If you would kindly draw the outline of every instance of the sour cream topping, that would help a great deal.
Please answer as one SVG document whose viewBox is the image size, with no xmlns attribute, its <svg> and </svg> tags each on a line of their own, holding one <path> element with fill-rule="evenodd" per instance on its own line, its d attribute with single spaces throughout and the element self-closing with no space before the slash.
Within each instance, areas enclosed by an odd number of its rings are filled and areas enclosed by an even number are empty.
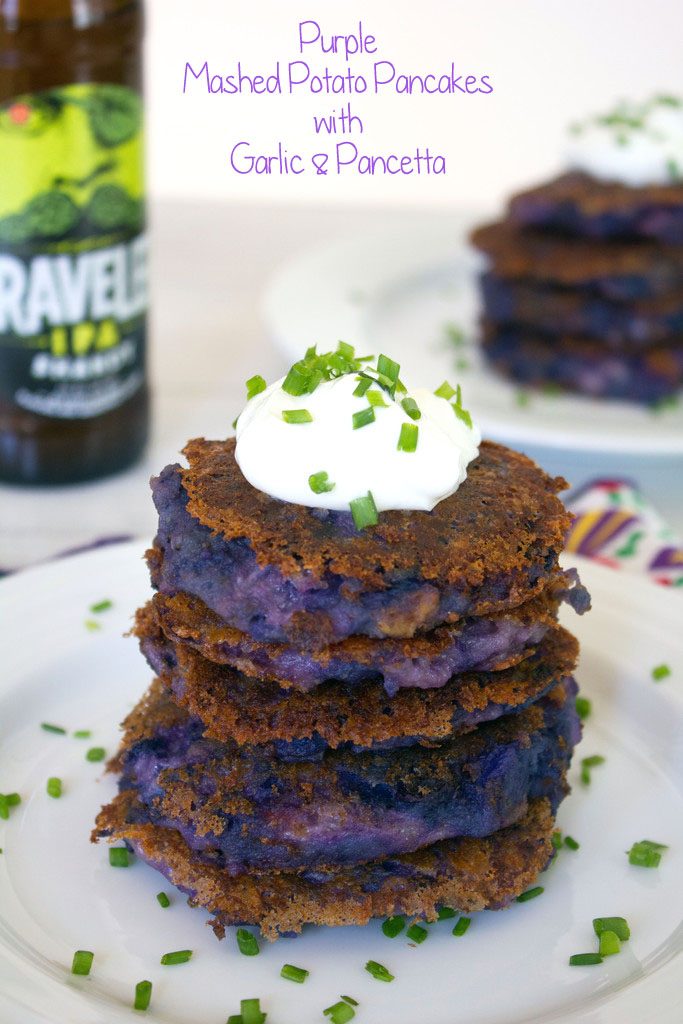
<svg viewBox="0 0 683 1024">
<path fill-rule="evenodd" d="M 284 501 L 319 508 L 348 510 L 350 502 L 371 492 L 377 510 L 430 510 L 455 491 L 466 478 L 468 464 L 476 457 L 481 437 L 478 427 L 455 414 L 453 398 L 441 397 L 421 387 L 395 396 L 373 384 L 372 391 L 380 393 L 384 406 L 373 406 L 374 420 L 354 429 L 353 415 L 371 407 L 367 396 L 354 395 L 360 380 L 355 372 L 321 382 L 312 393 L 293 396 L 283 390 L 284 377 L 250 399 L 236 424 L 236 459 L 244 476 L 256 488 Z M 407 433 L 414 441 L 417 427 L 417 443 L 414 451 L 398 450 L 402 426 L 409 425 Z M 308 478 L 327 472 L 327 483 L 335 486 L 330 490 L 315 493 Z M 282 415 L 295 410 L 307 410 L 311 422 L 291 423 Z M 421 418 L 412 420 L 401 403 L 406 398 L 414 399 Z"/>
<path fill-rule="evenodd" d="M 583 171 L 598 179 L 619 182 L 632 187 L 668 184 L 683 179 L 683 102 L 676 97 L 660 96 L 642 104 L 622 103 L 611 113 L 570 126 L 570 136 L 566 151 L 566 161 L 570 168 Z"/>
</svg>

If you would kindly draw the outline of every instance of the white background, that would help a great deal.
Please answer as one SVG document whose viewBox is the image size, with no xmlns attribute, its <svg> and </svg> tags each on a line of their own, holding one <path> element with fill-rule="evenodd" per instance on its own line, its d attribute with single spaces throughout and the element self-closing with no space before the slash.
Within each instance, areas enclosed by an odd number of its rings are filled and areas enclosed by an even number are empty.
<svg viewBox="0 0 683 1024">
<path fill-rule="evenodd" d="M 264 201 L 394 203 L 496 207 L 512 189 L 541 179 L 560 165 L 567 123 L 605 108 L 622 96 L 641 98 L 658 91 L 680 92 L 683 7 L 678 0 L 368 0 L 192 0 L 148 0 L 148 84 L 151 186 L 156 196 Z M 199 67 L 206 59 L 213 74 L 231 74 L 239 58 L 247 70 L 269 73 L 274 62 L 302 59 L 298 51 L 298 22 L 316 19 L 327 35 L 352 32 L 359 20 L 378 40 L 378 54 L 355 59 L 356 70 L 368 74 L 375 59 L 391 59 L 399 70 L 415 73 L 448 70 L 452 59 L 463 74 L 489 74 L 495 91 L 490 95 L 351 97 L 352 106 L 364 116 L 365 134 L 357 143 L 369 152 L 413 152 L 418 143 L 448 155 L 448 174 L 444 177 L 282 177 L 259 178 L 231 173 L 227 162 L 233 142 L 252 139 L 256 147 L 269 152 L 281 139 L 291 151 L 315 146 L 312 113 L 324 113 L 346 98 L 302 95 L 262 97 L 208 95 L 198 89 L 181 94 L 185 61 Z M 325 55 L 307 46 L 309 62 L 344 70 L 344 55 Z"/>
</svg>

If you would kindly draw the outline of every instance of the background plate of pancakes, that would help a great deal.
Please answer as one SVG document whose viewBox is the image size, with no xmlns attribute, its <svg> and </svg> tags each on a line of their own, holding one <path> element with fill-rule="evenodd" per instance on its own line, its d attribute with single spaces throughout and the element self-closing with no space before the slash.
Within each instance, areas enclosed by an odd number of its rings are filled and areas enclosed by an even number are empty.
<svg viewBox="0 0 683 1024">
<path fill-rule="evenodd" d="M 467 402 L 476 412 L 483 435 L 510 444 L 629 455 L 673 456 L 683 454 L 683 402 L 655 409 L 620 400 L 591 398 L 574 394 L 526 390 L 496 374 L 485 362 L 480 349 L 478 320 L 482 311 L 477 278 L 487 266 L 484 257 L 472 248 L 467 237 L 485 218 L 467 212 L 441 218 L 414 218 L 409 225 L 364 237 L 346 237 L 305 253 L 284 266 L 274 278 L 265 296 L 263 312 L 272 339 L 291 361 L 301 357 L 308 346 L 317 343 L 321 352 L 334 348 L 340 338 L 356 346 L 358 351 L 392 352 L 407 379 L 439 382 L 445 378 L 461 381 Z"/>
<path fill-rule="evenodd" d="M 240 999 L 258 997 L 272 1024 L 292 1024 L 325 1019 L 321 1011 L 347 993 L 358 1001 L 358 1024 L 407 1024 L 423 1018 L 433 1024 L 511 1024 L 590 1020 L 594 1024 L 654 1020 L 666 1024 L 680 1021 L 680 953 L 683 948 L 683 646 L 678 611 L 665 591 L 586 562 L 579 565 L 583 582 L 592 593 L 594 610 L 583 618 L 567 616 L 582 645 L 577 680 L 593 706 L 569 776 L 573 791 L 560 809 L 558 826 L 580 842 L 578 851 L 564 849 L 539 880 L 545 891 L 537 898 L 504 911 L 475 913 L 466 936 L 452 936 L 452 919 L 430 924 L 427 942 L 415 947 L 403 935 L 387 939 L 376 920 L 364 928 L 306 928 L 300 937 L 262 943 L 258 957 L 241 956 L 231 927 L 220 943 L 206 925 L 209 915 L 194 909 L 155 872 L 138 861 L 125 870 L 110 868 L 106 846 L 93 846 L 88 839 L 97 809 L 114 794 L 114 779 L 84 757 L 89 746 L 102 745 L 112 755 L 118 742 L 116 726 L 136 702 L 150 675 L 132 638 L 122 636 L 132 626 L 130 611 L 149 597 L 142 545 L 130 543 L 29 570 L 0 584 L 4 631 L 0 685 L 0 774 L 3 792 L 20 792 L 22 801 L 2 827 L 0 867 L 0 1020 L 92 1024 L 130 1020 L 135 983 L 148 978 L 154 985 L 152 1006 L 145 1019 L 170 1024 L 214 1024 L 239 1011 Z M 594 950 L 593 917 L 624 915 L 633 934 L 620 955 L 591 968 L 569 969 L 569 955 Z M 644 837 L 669 845 L 657 871 L 630 866 L 624 851 Z M 69 973 L 74 950 L 87 948 L 96 954 L 90 978 L 75 978 Z M 89 606 L 107 597 L 114 603 L 94 632 L 85 627 Z M 159 956 L 177 948 L 194 950 L 189 964 L 162 968 Z M 302 987 L 279 978 L 285 962 L 306 968 L 311 974 Z M 580 782 L 580 760 L 597 753 L 605 758 L 587 786 Z M 363 968 L 369 958 L 382 963 L 396 976 L 391 985 L 376 981 Z M 51 801 L 44 789 L 50 775 L 63 779 L 63 797 Z M 666 662 L 672 675 L 654 683 L 652 668 Z M 172 906 L 162 910 L 154 897 L 161 888 L 170 893 Z M 41 721 L 63 726 L 64 736 L 42 730 Z M 72 736 L 79 729 L 92 730 L 87 741 Z"/>
</svg>

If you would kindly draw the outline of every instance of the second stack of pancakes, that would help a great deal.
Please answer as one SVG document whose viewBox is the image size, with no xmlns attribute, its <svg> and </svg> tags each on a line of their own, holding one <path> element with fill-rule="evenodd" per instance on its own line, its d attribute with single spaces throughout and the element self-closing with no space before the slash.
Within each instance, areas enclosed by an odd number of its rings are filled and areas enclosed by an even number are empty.
<svg viewBox="0 0 683 1024">
<path fill-rule="evenodd" d="M 567 389 L 600 398 L 611 398 L 651 404 L 670 399 L 683 386 L 683 184 L 679 178 L 671 183 L 639 187 L 597 179 L 586 173 L 573 171 L 511 198 L 504 221 L 478 228 L 472 235 L 473 244 L 487 256 L 490 264 L 481 281 L 483 307 L 482 336 L 484 355 L 496 369 L 523 386 Z"/>
<path fill-rule="evenodd" d="M 359 924 L 374 916 L 406 913 L 432 920 L 442 904 L 465 911 L 504 906 L 530 885 L 550 859 L 554 814 L 567 789 L 566 771 L 581 730 L 575 710 L 577 642 L 556 620 L 563 600 L 583 612 L 589 599 L 575 576 L 557 565 L 569 519 L 556 494 L 565 481 L 548 477 L 526 457 L 485 441 L 462 486 L 432 512 L 387 512 L 373 529 L 356 530 L 350 514 L 283 503 L 251 487 L 234 460 L 234 442 L 198 439 L 184 449 L 189 466 L 169 465 L 152 484 L 160 525 L 148 558 L 155 595 L 137 614 L 135 632 L 157 679 L 129 718 L 115 767 L 121 772 L 120 796 L 100 813 L 96 835 L 123 839 L 199 904 L 214 912 L 218 934 L 229 924 L 255 924 L 270 938 L 313 924 Z"/>
</svg>

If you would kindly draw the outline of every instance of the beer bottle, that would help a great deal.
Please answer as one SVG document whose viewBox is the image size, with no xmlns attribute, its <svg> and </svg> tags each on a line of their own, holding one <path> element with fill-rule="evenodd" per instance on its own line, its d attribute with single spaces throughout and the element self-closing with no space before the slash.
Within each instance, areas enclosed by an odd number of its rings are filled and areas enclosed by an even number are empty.
<svg viewBox="0 0 683 1024">
<path fill-rule="evenodd" d="M 148 396 L 145 368 L 147 286 L 141 88 L 142 0 L 0 0 L 0 480 L 51 485 L 95 478 L 125 468 L 141 454 L 148 430 Z"/>
</svg>

